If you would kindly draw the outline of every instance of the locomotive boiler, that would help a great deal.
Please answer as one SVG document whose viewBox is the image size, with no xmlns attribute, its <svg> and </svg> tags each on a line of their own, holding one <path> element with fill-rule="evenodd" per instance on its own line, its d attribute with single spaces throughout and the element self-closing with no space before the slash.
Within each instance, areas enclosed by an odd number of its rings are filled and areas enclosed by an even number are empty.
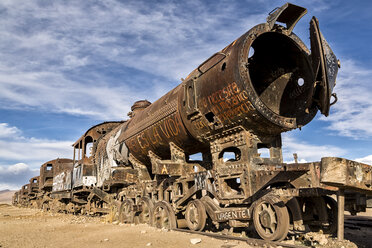
<svg viewBox="0 0 372 248">
<path fill-rule="evenodd" d="M 258 234 L 264 239 L 281 240 L 286 237 L 290 226 L 293 231 L 304 231 L 306 227 L 331 233 L 337 229 L 337 206 L 331 195 L 337 192 L 336 186 L 367 191 L 371 190 L 368 184 L 341 183 L 341 178 L 354 177 L 354 171 L 350 170 L 334 182 L 329 173 L 337 164 L 337 158 L 325 158 L 321 162 L 285 164 L 282 158 L 281 133 L 304 126 L 312 120 L 318 110 L 327 117 L 330 108 L 332 92 L 335 85 L 339 62 L 320 31 L 318 21 L 314 16 L 310 23 L 311 52 L 292 31 L 299 19 L 306 13 L 306 9 L 292 4 L 286 4 L 269 15 L 266 22 L 256 26 L 226 47 L 209 58 L 188 75 L 182 83 L 152 104 L 147 101 L 138 101 L 132 107 L 129 120 L 114 129 L 98 142 L 94 155 L 97 171 L 97 181 L 104 192 L 95 189 L 90 199 L 95 195 L 95 206 L 114 203 L 107 195 L 114 194 L 117 201 L 116 207 L 120 221 L 130 223 L 139 220 L 156 226 L 169 228 L 184 227 L 194 230 L 203 230 L 209 221 L 217 228 L 229 228 L 254 226 Z M 368 166 L 359 163 L 343 160 L 343 167 L 349 169 L 354 166 L 365 172 L 365 177 L 361 180 L 366 182 L 369 175 Z M 118 190 L 118 177 L 128 184 Z M 261 155 L 261 148 L 270 152 L 267 158 Z M 200 153 L 199 160 L 193 160 L 190 155 Z M 357 206 L 346 205 L 349 210 L 356 211 Z"/>
<path fill-rule="evenodd" d="M 125 223 L 142 222 L 162 228 L 188 228 L 199 232 L 207 228 L 215 230 L 253 227 L 260 237 L 267 240 L 280 241 L 287 237 L 288 232 L 304 232 L 308 230 L 334 233 L 342 220 L 344 209 L 354 213 L 363 210 L 366 204 L 352 193 L 358 191 L 361 197 L 372 192 L 372 172 L 369 165 L 341 158 L 327 157 L 318 162 L 304 163 L 283 163 L 281 133 L 303 127 L 313 119 L 318 111 L 328 117 L 330 106 L 338 100 L 333 92 L 340 63 L 320 31 L 318 21 L 314 16 L 310 23 L 310 38 L 311 50 L 292 32 L 295 25 L 308 12 L 305 8 L 288 3 L 269 14 L 265 23 L 259 24 L 202 63 L 184 79 L 182 83 L 152 104 L 146 100 L 138 101 L 133 105 L 127 121 L 101 123 L 88 130 L 74 145 L 74 159 L 59 170 L 64 174 L 53 175 L 53 189 L 51 195 L 56 206 L 65 211 L 93 214 L 105 213 Z M 344 190 L 348 190 L 348 202 L 344 205 Z M 338 194 L 338 203 L 330 196 Z M 266 157 L 261 150 L 269 151 Z"/>
<path fill-rule="evenodd" d="M 280 133 L 304 126 L 313 119 L 319 109 L 324 116 L 329 114 L 330 99 L 338 70 L 338 61 L 319 30 L 318 19 L 312 18 L 310 26 L 311 54 L 304 44 L 292 31 L 298 20 L 306 13 L 306 9 L 293 5 L 289 5 L 276 11 L 269 16 L 266 23 L 256 26 L 226 47 L 212 56 L 186 77 L 180 85 L 143 110 L 134 115 L 119 138 L 119 142 L 125 143 L 133 156 L 149 167 L 150 161 L 148 154 L 150 150 L 162 159 L 170 159 L 169 143 L 172 142 L 186 153 L 208 152 L 210 145 L 210 138 L 229 130 L 240 127 L 257 136 L 260 141 L 260 146 L 269 147 L 278 147 Z M 277 22 L 285 23 L 287 27 L 279 26 Z"/>
</svg>

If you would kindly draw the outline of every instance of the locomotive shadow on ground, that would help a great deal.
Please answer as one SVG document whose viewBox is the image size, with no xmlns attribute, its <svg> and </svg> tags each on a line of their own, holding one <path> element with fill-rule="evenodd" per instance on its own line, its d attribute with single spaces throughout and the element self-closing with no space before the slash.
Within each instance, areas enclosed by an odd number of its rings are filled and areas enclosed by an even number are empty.
<svg viewBox="0 0 372 248">
<path fill-rule="evenodd" d="M 344 235 L 345 239 L 349 240 L 349 241 L 353 242 L 359 247 L 365 248 L 372 247 L 371 241 L 372 233 L 372 217 L 366 216 L 352 216 L 346 215 L 345 217 L 346 221 L 348 220 L 352 221 L 356 219 L 365 221 L 368 226 L 363 226 L 358 225 L 354 227 L 351 226 L 346 223 L 345 226 L 345 233 Z"/>
</svg>

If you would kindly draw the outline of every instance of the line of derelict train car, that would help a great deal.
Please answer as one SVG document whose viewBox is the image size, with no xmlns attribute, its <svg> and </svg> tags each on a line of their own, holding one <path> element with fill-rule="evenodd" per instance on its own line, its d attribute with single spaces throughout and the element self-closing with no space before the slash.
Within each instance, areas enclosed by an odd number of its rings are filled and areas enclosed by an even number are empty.
<svg viewBox="0 0 372 248">
<path fill-rule="evenodd" d="M 72 160 L 59 158 L 45 163 L 40 167 L 40 175 L 31 179 L 14 197 L 14 204 L 37 207 L 48 210 L 87 214 L 110 214 L 124 223 L 140 222 L 166 228 L 187 228 L 194 230 L 254 227 L 259 236 L 267 240 L 282 240 L 290 232 L 304 232 L 310 230 L 321 230 L 332 233 L 337 230 L 337 204 L 331 196 L 347 190 L 345 209 L 354 213 L 365 209 L 364 194 L 372 191 L 371 166 L 342 158 L 326 157 L 319 162 L 303 163 L 283 163 L 281 133 L 303 127 L 313 119 L 318 111 L 328 116 L 332 91 L 335 85 L 339 62 L 319 30 L 318 20 L 313 16 L 310 25 L 311 52 L 292 31 L 298 20 L 306 13 L 307 9 L 291 4 L 286 4 L 270 14 L 266 22 L 256 26 L 219 52 L 210 57 L 189 75 L 182 83 L 152 104 L 147 101 L 138 101 L 132 107 L 129 120 L 120 122 L 105 122 L 91 128 L 73 144 L 74 156 Z M 193 159 L 193 154 L 200 154 L 199 158 Z M 265 157 L 261 150 L 269 151 Z"/>
</svg>

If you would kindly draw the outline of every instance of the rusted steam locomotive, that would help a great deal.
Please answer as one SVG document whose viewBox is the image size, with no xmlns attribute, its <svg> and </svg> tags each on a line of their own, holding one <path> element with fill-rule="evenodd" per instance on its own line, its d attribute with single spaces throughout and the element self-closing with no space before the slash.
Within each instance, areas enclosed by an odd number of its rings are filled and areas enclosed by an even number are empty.
<svg viewBox="0 0 372 248">
<path fill-rule="evenodd" d="M 318 110 L 327 117 L 331 105 L 332 91 L 335 85 L 339 62 L 321 33 L 317 19 L 313 17 L 310 23 L 311 52 L 292 31 L 296 24 L 308 11 L 304 8 L 288 3 L 269 14 L 266 22 L 256 26 L 226 47 L 209 58 L 187 76 L 182 83 L 155 102 L 139 101 L 133 105 L 129 120 L 120 122 L 104 122 L 91 128 L 73 144 L 74 159 L 58 159 L 47 162 L 41 166 L 39 177 L 17 193 L 14 197 L 14 204 L 33 205 L 45 209 L 87 214 L 111 214 L 124 223 L 140 222 L 167 228 L 188 228 L 193 230 L 254 227 L 259 236 L 267 240 L 283 240 L 290 231 L 321 230 L 332 233 L 338 229 L 338 205 L 343 210 L 344 190 L 347 190 L 345 209 L 354 213 L 365 210 L 364 194 L 372 192 L 371 166 L 340 158 L 326 157 L 319 162 L 283 164 L 281 133 L 304 126 L 312 120 Z M 331 196 L 339 192 L 339 205 Z M 268 150 L 269 154 L 266 158 L 261 153 L 262 148 Z M 201 154 L 195 160 L 194 154 Z"/>
</svg>

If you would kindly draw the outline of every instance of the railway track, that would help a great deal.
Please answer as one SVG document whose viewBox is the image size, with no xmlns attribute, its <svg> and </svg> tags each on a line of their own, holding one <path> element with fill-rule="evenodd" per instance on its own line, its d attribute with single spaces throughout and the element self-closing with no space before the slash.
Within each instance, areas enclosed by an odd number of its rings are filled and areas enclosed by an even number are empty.
<svg viewBox="0 0 372 248">
<path fill-rule="evenodd" d="M 240 237 L 218 233 L 194 231 L 186 229 L 175 229 L 175 231 L 184 232 L 186 233 L 197 234 L 223 240 L 233 240 L 245 242 L 251 246 L 262 247 L 289 247 L 293 248 L 308 247 L 310 246 L 300 245 L 288 244 L 283 242 L 279 242 L 267 241 L 260 239 L 245 237 Z M 350 229 L 359 230 L 367 228 L 372 230 L 372 217 L 364 216 L 351 216 L 345 215 L 345 229 Z"/>
<path fill-rule="evenodd" d="M 345 228 L 354 229 L 360 230 L 362 228 L 372 228 L 372 217 L 362 216 L 345 216 Z"/>
<path fill-rule="evenodd" d="M 261 247 L 282 247 L 299 248 L 303 248 L 307 246 L 305 246 L 288 244 L 281 242 L 266 241 L 264 240 L 252 238 L 242 237 L 238 237 L 230 235 L 226 235 L 215 233 L 208 232 L 194 231 L 186 229 L 174 229 L 172 230 L 187 233 L 196 234 L 210 237 L 223 240 L 233 240 L 246 242 L 248 244 L 252 246 Z"/>
</svg>

